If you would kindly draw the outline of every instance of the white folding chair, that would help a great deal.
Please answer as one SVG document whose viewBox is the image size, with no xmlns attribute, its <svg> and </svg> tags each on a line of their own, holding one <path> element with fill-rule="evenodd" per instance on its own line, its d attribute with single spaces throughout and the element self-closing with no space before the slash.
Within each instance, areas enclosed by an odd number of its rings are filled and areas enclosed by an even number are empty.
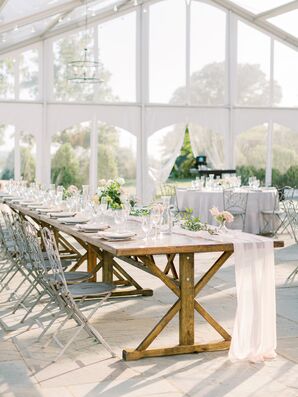
<svg viewBox="0 0 298 397">
<path fill-rule="evenodd" d="M 247 208 L 248 194 L 247 192 L 241 192 L 234 190 L 236 189 L 230 188 L 232 189 L 224 189 L 223 193 L 224 205 L 224 210 L 229 212 L 233 215 L 235 220 L 240 219 L 242 225 L 242 230 L 244 230 L 245 226 L 246 212 Z"/>
<path fill-rule="evenodd" d="M 285 212 L 286 210 L 288 220 L 296 243 L 298 243 L 298 202 L 294 200 L 287 200 L 284 202 L 285 208 Z M 293 282 L 295 278 L 298 273 L 298 264 L 296 267 L 288 277 L 286 281 L 287 282 Z"/>
<path fill-rule="evenodd" d="M 287 212 L 285 209 L 285 203 L 293 197 L 294 189 L 288 186 L 286 186 L 280 189 L 277 189 L 277 193 L 275 197 L 275 201 L 274 206 L 271 210 L 264 210 L 260 212 L 263 218 L 264 225 L 261 231 L 261 234 L 269 234 L 276 237 L 278 233 L 284 233 L 286 230 L 291 236 L 291 230 Z"/>
<path fill-rule="evenodd" d="M 53 334 L 52 338 L 57 336 L 68 320 L 73 319 L 77 323 L 78 328 L 74 334 L 62 348 L 60 352 L 54 360 L 55 362 L 63 355 L 66 350 L 79 334 L 83 329 L 98 342 L 102 344 L 110 352 L 112 356 L 115 356 L 111 348 L 100 333 L 90 324 L 90 320 L 96 312 L 106 301 L 110 297 L 112 292 L 116 287 L 111 284 L 100 282 L 91 283 L 87 282 L 71 285 L 67 285 L 64 273 L 61 264 L 59 254 L 54 236 L 49 229 L 45 228 L 42 231 L 42 237 L 52 269 L 53 277 L 49 281 L 52 289 L 56 292 L 57 296 L 61 303 L 61 307 L 65 310 L 66 317 Z M 80 306 L 87 298 L 98 299 L 99 301 L 93 308 L 87 316 Z M 46 345 L 50 344 L 50 339 Z M 78 304 L 76 300 L 79 300 Z"/>
</svg>

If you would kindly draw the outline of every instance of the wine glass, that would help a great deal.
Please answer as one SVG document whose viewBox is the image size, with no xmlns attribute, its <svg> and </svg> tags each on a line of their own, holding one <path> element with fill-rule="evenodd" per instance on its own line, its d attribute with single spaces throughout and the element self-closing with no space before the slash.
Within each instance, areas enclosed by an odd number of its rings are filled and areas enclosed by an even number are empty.
<svg viewBox="0 0 298 397">
<path fill-rule="evenodd" d="M 105 216 L 108 206 L 107 197 L 101 197 L 100 202 L 98 207 L 98 211 L 100 215 Z"/>
<path fill-rule="evenodd" d="M 142 229 L 145 234 L 145 239 L 143 240 L 148 240 L 148 236 L 150 232 L 152 229 L 152 223 L 150 217 L 150 215 L 144 215 L 142 218 Z"/>
<path fill-rule="evenodd" d="M 56 191 L 56 203 L 58 206 L 61 205 L 63 198 L 64 187 L 62 185 L 58 185 L 60 186 L 57 186 Z"/>
<path fill-rule="evenodd" d="M 120 232 L 120 228 L 123 224 L 125 220 L 125 211 L 122 209 L 115 209 L 114 212 L 114 221 L 117 226 L 117 230 L 118 234 Z"/>
<path fill-rule="evenodd" d="M 160 205 L 157 205 L 152 208 L 150 216 L 151 222 L 155 229 L 155 239 L 157 239 L 158 230 L 158 226 L 160 222 L 161 218 L 161 209 Z"/>
</svg>

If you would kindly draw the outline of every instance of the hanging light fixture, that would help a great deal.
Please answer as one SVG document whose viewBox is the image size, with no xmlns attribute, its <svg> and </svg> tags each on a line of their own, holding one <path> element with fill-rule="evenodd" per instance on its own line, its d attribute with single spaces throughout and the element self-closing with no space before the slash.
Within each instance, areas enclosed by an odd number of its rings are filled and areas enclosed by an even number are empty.
<svg viewBox="0 0 298 397">
<path fill-rule="evenodd" d="M 87 44 L 88 36 L 88 15 L 87 0 L 85 0 L 85 46 L 82 58 L 81 60 L 76 60 L 68 62 L 67 66 L 67 70 L 68 80 L 77 83 L 101 83 L 104 81 L 99 78 L 98 70 L 100 65 L 101 64 L 97 61 L 89 59 L 88 52 Z"/>
</svg>

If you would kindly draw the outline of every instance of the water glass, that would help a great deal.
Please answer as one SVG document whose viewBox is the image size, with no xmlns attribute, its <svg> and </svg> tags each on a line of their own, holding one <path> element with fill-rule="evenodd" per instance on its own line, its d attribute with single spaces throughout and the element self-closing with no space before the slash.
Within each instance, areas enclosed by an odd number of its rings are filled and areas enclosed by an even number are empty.
<svg viewBox="0 0 298 397">
<path fill-rule="evenodd" d="M 114 217 L 114 221 L 117 226 L 117 231 L 119 232 L 125 220 L 125 211 L 122 209 L 116 209 L 113 211 Z"/>
<path fill-rule="evenodd" d="M 106 197 L 102 197 L 100 200 L 99 208 L 99 212 L 104 216 L 106 213 L 108 206 L 108 202 Z"/>
<path fill-rule="evenodd" d="M 57 185 L 56 194 L 56 204 L 61 205 L 63 199 L 63 195 L 64 187 L 60 185 L 58 187 Z"/>
<path fill-rule="evenodd" d="M 161 216 L 161 209 L 160 205 L 157 205 L 153 207 L 151 211 L 150 217 L 153 228 L 154 226 L 155 232 L 155 239 L 157 238 L 158 232 L 158 225 L 160 224 Z"/>
<path fill-rule="evenodd" d="M 149 215 L 144 215 L 142 218 L 142 229 L 145 234 L 145 240 L 148 240 L 148 237 L 152 229 L 152 225 L 151 220 Z"/>
</svg>

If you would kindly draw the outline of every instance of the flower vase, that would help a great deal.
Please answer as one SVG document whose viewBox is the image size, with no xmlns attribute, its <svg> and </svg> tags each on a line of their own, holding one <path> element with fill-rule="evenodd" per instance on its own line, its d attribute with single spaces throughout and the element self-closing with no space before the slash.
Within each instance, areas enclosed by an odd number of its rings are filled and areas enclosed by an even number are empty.
<svg viewBox="0 0 298 397">
<path fill-rule="evenodd" d="M 228 232 L 228 228 L 226 226 L 226 222 L 225 220 L 219 223 L 218 231 L 222 233 L 226 233 Z"/>
</svg>

